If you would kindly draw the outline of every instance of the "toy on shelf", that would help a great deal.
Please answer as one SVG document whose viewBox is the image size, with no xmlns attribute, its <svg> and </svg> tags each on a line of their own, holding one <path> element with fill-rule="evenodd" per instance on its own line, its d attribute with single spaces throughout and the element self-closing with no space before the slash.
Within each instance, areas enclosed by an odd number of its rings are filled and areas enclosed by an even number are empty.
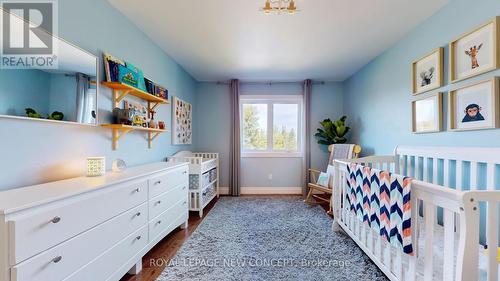
<svg viewBox="0 0 500 281">
<path fill-rule="evenodd" d="M 149 128 L 154 128 L 155 130 L 158 126 L 156 122 L 154 120 L 154 114 L 157 112 L 152 108 L 150 109 L 149 110 L 149 114 L 150 120 L 148 124 Z"/>
</svg>

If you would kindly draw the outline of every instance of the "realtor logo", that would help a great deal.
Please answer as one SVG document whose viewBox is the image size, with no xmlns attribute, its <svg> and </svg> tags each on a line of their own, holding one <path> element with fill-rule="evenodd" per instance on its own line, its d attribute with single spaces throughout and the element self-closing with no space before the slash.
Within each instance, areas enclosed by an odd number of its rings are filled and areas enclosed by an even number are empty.
<svg viewBox="0 0 500 281">
<path fill-rule="evenodd" d="M 57 29 L 56 18 L 57 15 L 56 2 L 51 0 L 41 1 L 32 1 L 10 0 L 8 1 L 0 1 L 2 13 L 1 26 L 1 37 L 2 41 L 1 48 L 0 68 L 53 69 L 57 68 L 57 59 L 56 52 L 58 39 L 55 37 Z"/>
</svg>

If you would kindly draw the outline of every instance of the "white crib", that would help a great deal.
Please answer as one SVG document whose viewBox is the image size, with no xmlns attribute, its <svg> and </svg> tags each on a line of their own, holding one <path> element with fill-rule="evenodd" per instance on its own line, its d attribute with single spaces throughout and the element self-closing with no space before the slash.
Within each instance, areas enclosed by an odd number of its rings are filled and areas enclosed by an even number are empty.
<svg viewBox="0 0 500 281">
<path fill-rule="evenodd" d="M 482 280 L 499 280 L 498 268 L 499 214 L 500 191 L 498 185 L 500 158 L 500 148 L 456 147 L 419 147 L 397 146 L 394 155 L 386 156 L 373 156 L 351 160 L 335 160 L 335 183 L 332 198 L 334 210 L 334 230 L 344 230 L 384 273 L 391 280 L 459 280 L 463 281 Z M 351 162 L 408 176 L 413 178 L 411 199 L 412 211 L 412 241 L 416 254 L 412 256 L 407 255 L 389 244 L 351 213 L 343 203 L 346 192 L 347 167 Z M 486 251 L 480 244 L 480 236 L 483 241 L 492 251 Z M 480 224 L 480 219 L 486 223 Z"/>
<path fill-rule="evenodd" d="M 219 157 L 218 153 L 196 153 L 189 151 L 180 151 L 173 156 L 167 158 L 167 161 L 172 162 L 189 162 L 189 179 L 190 183 L 189 190 L 189 211 L 198 211 L 200 219 L 203 215 L 203 210 L 215 197 L 219 197 Z"/>
</svg>

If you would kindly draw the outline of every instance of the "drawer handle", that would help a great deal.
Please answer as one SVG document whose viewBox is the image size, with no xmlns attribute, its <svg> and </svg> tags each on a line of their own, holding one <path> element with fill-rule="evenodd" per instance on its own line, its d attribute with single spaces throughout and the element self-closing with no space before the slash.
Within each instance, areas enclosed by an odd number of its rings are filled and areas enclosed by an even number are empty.
<svg viewBox="0 0 500 281">
<path fill-rule="evenodd" d="M 60 222 L 61 218 L 57 216 L 55 217 L 50 221 L 55 224 L 56 223 Z"/>
<path fill-rule="evenodd" d="M 187 174 L 187 171 L 184 171 L 183 174 Z"/>
<path fill-rule="evenodd" d="M 137 188 L 132 192 L 136 193 L 140 192 L 140 188 Z"/>
<path fill-rule="evenodd" d="M 136 237 L 136 240 L 140 240 L 141 238 L 140 234 L 139 236 Z"/>
<path fill-rule="evenodd" d="M 160 219 L 157 223 L 157 224 L 161 224 L 162 222 Z"/>
<path fill-rule="evenodd" d="M 61 261 L 62 260 L 62 256 L 58 256 L 52 259 L 53 264 L 54 263 L 57 263 Z"/>
<path fill-rule="evenodd" d="M 186 186 L 182 186 L 184 187 L 181 189 L 185 190 L 186 188 Z"/>
<path fill-rule="evenodd" d="M 156 205 L 158 205 L 162 203 L 162 201 L 160 200 L 156 202 Z"/>
<path fill-rule="evenodd" d="M 139 217 L 141 214 L 141 212 L 139 212 L 135 214 L 137 215 L 135 216 Z"/>
<path fill-rule="evenodd" d="M 187 201 L 184 201 L 183 205 L 186 205 L 187 203 Z"/>
<path fill-rule="evenodd" d="M 158 185 L 161 184 L 161 181 L 157 181 L 157 183 L 156 181 L 154 185 Z"/>
</svg>

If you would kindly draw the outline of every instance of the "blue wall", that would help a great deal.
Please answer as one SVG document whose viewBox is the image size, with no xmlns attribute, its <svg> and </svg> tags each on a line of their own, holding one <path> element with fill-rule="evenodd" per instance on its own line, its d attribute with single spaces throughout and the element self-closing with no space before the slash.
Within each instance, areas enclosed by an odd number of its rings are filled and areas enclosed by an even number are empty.
<svg viewBox="0 0 500 281">
<path fill-rule="evenodd" d="M 227 85 L 219 85 L 215 83 L 200 83 L 196 98 L 198 106 L 195 110 L 195 121 L 196 127 L 194 132 L 196 141 L 195 146 L 198 151 L 216 152 L 220 153 L 221 161 L 221 187 L 228 187 L 228 171 L 230 116 L 230 110 L 229 89 Z M 243 158 L 242 163 L 242 187 L 301 187 L 302 160 L 298 158 Z M 326 118 L 340 118 L 343 113 L 343 92 L 342 83 L 330 82 L 323 85 L 317 84 L 313 85 L 311 121 L 311 158 L 312 166 L 321 169 L 325 169 L 328 159 L 327 147 L 317 144 L 313 136 L 320 121 Z M 267 85 L 269 84 L 247 84 L 243 83 L 240 90 L 242 95 L 281 95 L 302 95 L 302 85 L 298 83 Z M 268 173 L 273 173 L 273 181 L 268 180 Z"/>
<path fill-rule="evenodd" d="M 465 0 L 451 0 L 449 4 L 444 7 L 407 35 L 395 45 L 376 58 L 349 79 L 344 82 L 345 99 L 345 111 L 352 118 L 354 130 L 353 139 L 363 145 L 365 154 L 390 154 L 397 144 L 418 145 L 465 146 L 499 146 L 498 141 L 500 137 L 500 130 L 488 130 L 461 132 L 445 132 L 429 134 L 411 134 L 411 109 L 410 104 L 413 97 L 411 93 L 411 62 L 438 47 L 444 47 L 445 86 L 436 91 L 444 92 L 444 129 L 448 123 L 447 112 L 448 89 L 500 75 L 500 70 L 481 75 L 455 84 L 450 87 L 448 76 L 448 58 L 449 52 L 448 43 L 464 33 L 472 30 L 483 23 L 500 14 L 500 2 L 496 0 L 471 1 Z"/>
<path fill-rule="evenodd" d="M 30 107 L 34 109 L 41 114 L 45 116 L 48 114 L 50 103 L 50 101 L 46 93 L 48 93 L 50 89 L 50 84 L 51 74 L 38 70 L 25 70 L 21 71 L 13 70 L 0 70 L 0 115 L 6 115 L 25 116 L 25 108 Z M 29 80 L 29 84 L 25 82 Z M 43 95 L 39 93 L 44 93 Z"/>
<path fill-rule="evenodd" d="M 121 140 L 117 151 L 111 150 L 111 131 L 98 127 L 49 123 L 43 122 L 7 119 L 0 119 L 2 161 L 0 165 L 0 189 L 7 189 L 82 175 L 85 175 L 85 158 L 89 156 L 106 156 L 108 170 L 113 160 L 117 158 L 124 159 L 130 166 L 160 160 L 180 149 L 190 149 L 190 146 L 171 146 L 171 134 L 163 134 L 155 140 L 152 149 L 148 149 L 144 134 L 131 132 Z M 98 56 L 101 62 L 101 76 L 103 78 L 102 51 L 108 52 L 129 61 L 142 69 L 149 78 L 167 87 L 170 95 L 178 96 L 195 105 L 195 94 L 197 83 L 191 76 L 156 45 L 141 31 L 106 1 L 102 0 L 70 1 L 59 1 L 59 36 L 64 39 Z M 100 86 L 99 99 L 100 123 L 110 123 L 111 100 L 111 91 Z M 161 106 L 158 115 L 157 120 L 165 120 L 170 128 L 170 106 Z"/>
</svg>

